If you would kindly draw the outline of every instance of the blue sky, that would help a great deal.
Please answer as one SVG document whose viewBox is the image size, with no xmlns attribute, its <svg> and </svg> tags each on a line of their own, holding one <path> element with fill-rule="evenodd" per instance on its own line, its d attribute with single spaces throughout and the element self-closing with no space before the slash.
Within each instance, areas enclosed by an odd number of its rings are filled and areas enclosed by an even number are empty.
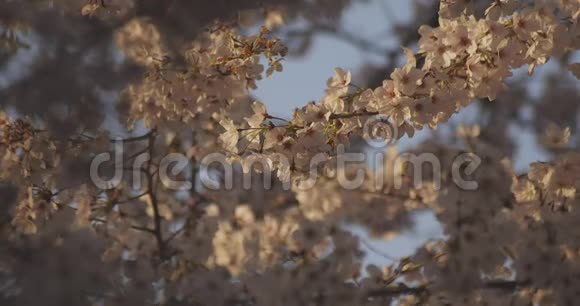
<svg viewBox="0 0 580 306">
<path fill-rule="evenodd" d="M 269 112 L 277 116 L 290 117 L 295 107 L 300 107 L 312 100 L 318 101 L 325 91 L 327 79 L 332 76 L 334 67 L 341 67 L 353 71 L 353 82 L 357 84 L 357 76 L 355 72 L 365 63 L 375 63 L 380 66 L 384 59 L 372 54 L 363 52 L 349 44 L 328 36 L 320 35 L 315 40 L 306 56 L 298 58 L 290 56 L 284 61 L 284 71 L 258 82 L 258 88 L 254 93 L 260 100 L 268 106 Z M 348 9 L 344 17 L 343 24 L 350 32 L 361 33 L 363 37 L 375 40 L 387 48 L 397 47 L 397 39 L 391 39 L 390 27 L 394 23 L 387 16 L 396 16 L 396 22 L 403 22 L 411 17 L 410 1 L 392 0 L 371 0 L 366 4 L 356 5 Z M 369 247 L 395 257 L 406 256 L 413 253 L 415 248 L 421 245 L 425 240 L 430 238 L 441 237 L 442 232 L 431 213 L 421 213 L 415 217 L 417 225 L 414 229 L 388 242 L 383 240 L 369 238 L 362 227 L 355 226 L 351 229 L 363 238 L 366 244 L 361 244 L 361 249 L 367 253 L 366 263 L 387 264 L 389 260 L 373 252 Z M 426 134 L 410 140 L 404 140 L 399 144 L 404 146 L 411 145 L 424 138 Z"/>
<path fill-rule="evenodd" d="M 379 63 L 385 60 L 359 50 L 351 45 L 328 36 L 319 35 L 316 39 L 306 57 L 297 58 L 289 56 L 284 62 L 284 71 L 260 82 L 255 93 L 269 108 L 272 113 L 279 115 L 292 114 L 293 108 L 305 105 L 309 100 L 318 100 L 322 95 L 326 86 L 326 80 L 333 75 L 333 70 L 336 66 L 354 71 L 366 62 Z M 410 1 L 392 0 L 369 0 L 369 4 L 359 4 L 347 9 L 343 25 L 349 32 L 360 33 L 363 37 L 375 40 L 386 47 L 395 46 L 396 40 L 390 38 L 389 28 L 392 21 L 386 18 L 385 13 L 380 2 L 388 3 L 392 11 L 396 11 L 397 21 L 404 21 L 409 19 L 411 15 Z M 356 82 L 356 74 L 352 82 Z"/>
<path fill-rule="evenodd" d="M 334 67 L 341 67 L 353 71 L 353 82 L 357 83 L 356 71 L 364 64 L 373 63 L 380 65 L 384 59 L 370 53 L 363 52 L 349 44 L 328 36 L 318 35 L 306 56 L 298 58 L 290 56 L 284 61 L 284 71 L 258 83 L 258 89 L 253 93 L 266 105 L 272 114 L 282 117 L 290 117 L 295 107 L 300 107 L 312 100 L 318 101 L 323 94 L 327 80 L 333 73 Z M 371 39 L 389 48 L 397 47 L 397 40 L 392 38 L 392 24 L 405 22 L 412 18 L 411 1 L 393 0 L 369 0 L 367 4 L 357 4 L 348 9 L 343 18 L 343 26 L 351 32 L 360 33 L 364 38 Z M 442 232 L 432 213 L 421 213 L 416 216 L 417 225 L 414 229 L 389 242 L 369 238 L 361 227 L 352 227 L 358 233 L 374 248 L 397 257 L 408 255 L 427 239 L 442 237 Z M 516 154 L 514 162 L 516 169 L 526 169 L 529 163 L 539 160 L 545 160 L 546 156 L 535 143 L 534 133 L 515 128 L 512 132 L 520 146 Z M 424 130 L 411 139 L 402 139 L 396 144 L 401 148 L 407 148 L 420 142 L 429 137 L 429 132 Z M 470 107 L 452 118 L 452 122 L 468 122 L 477 115 L 477 107 Z M 367 249 L 367 262 L 378 263 L 385 263 L 389 261 Z M 541 84 L 541 72 L 533 76 L 532 82 Z"/>
<path fill-rule="evenodd" d="M 303 57 L 295 57 L 289 56 L 284 62 L 284 71 L 258 82 L 258 89 L 253 93 L 266 105 L 272 114 L 282 117 L 290 117 L 295 107 L 300 107 L 312 100 L 318 101 L 323 95 L 327 79 L 332 76 L 334 67 L 341 67 L 353 71 L 353 82 L 357 83 L 356 71 L 365 63 L 375 63 L 379 65 L 384 62 L 384 58 L 358 49 L 349 44 L 329 36 L 319 35 L 315 39 L 308 53 Z M 407 23 L 413 16 L 412 1 L 392 0 L 368 0 L 368 3 L 358 3 L 347 9 L 343 18 L 343 26 L 351 32 L 360 33 L 362 37 L 375 41 L 387 48 L 397 48 L 398 41 L 392 38 L 392 24 Z M 512 131 L 521 147 L 517 152 L 514 164 L 517 169 L 523 170 L 532 162 L 546 159 L 546 156 L 535 143 L 534 135 L 529 131 L 518 129 Z M 407 148 L 424 140 L 429 136 L 429 132 L 424 130 L 411 139 L 402 139 L 397 143 L 401 149 Z M 477 111 L 471 108 L 454 117 L 451 122 L 466 122 Z M 540 67 L 532 81 L 541 84 L 541 71 L 549 69 L 549 64 L 548 67 Z M 518 73 L 525 73 L 526 67 Z"/>
</svg>

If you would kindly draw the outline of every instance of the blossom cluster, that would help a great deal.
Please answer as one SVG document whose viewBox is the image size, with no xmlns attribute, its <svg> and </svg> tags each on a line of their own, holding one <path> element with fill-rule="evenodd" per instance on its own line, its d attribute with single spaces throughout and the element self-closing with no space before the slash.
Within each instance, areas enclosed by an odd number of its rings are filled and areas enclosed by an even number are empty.
<svg viewBox="0 0 580 306">
<path fill-rule="evenodd" d="M 260 60 L 263 56 L 268 62 L 267 76 L 277 71 L 283 71 L 281 62 L 288 49 L 278 39 L 269 37 L 270 29 L 261 27 L 258 35 L 245 37 L 238 34 L 230 26 L 218 24 L 187 48 L 183 57 L 175 58 L 171 57 L 161 41 L 160 34 L 154 25 L 144 20 L 134 20 L 119 31 L 116 37 L 118 43 L 129 59 L 148 67 L 147 77 L 140 83 L 129 86 L 123 94 L 124 101 L 122 108 L 129 126 L 136 120 L 142 120 L 148 129 L 170 121 L 180 121 L 201 130 L 211 129 L 211 125 L 225 116 L 222 112 L 231 110 L 232 106 L 242 103 L 246 100 L 250 89 L 256 88 L 256 81 L 260 80 L 265 69 Z"/>
<path fill-rule="evenodd" d="M 514 70 L 527 65 L 531 75 L 537 67 L 580 48 L 580 3 L 576 0 L 536 1 L 532 4 L 509 0 L 493 0 L 482 19 L 473 16 L 462 1 L 441 0 L 439 27 L 421 26 L 417 52 L 403 48 L 406 64 L 394 70 L 379 88 L 363 88 L 355 84 L 351 72 L 336 67 L 321 100 L 296 109 L 291 118 L 273 116 L 264 104 L 249 97 L 263 75 L 281 71 L 286 48 L 266 26 L 256 36 L 245 36 L 224 21 L 213 24 L 178 54 L 153 18 L 135 17 L 114 32 L 114 38 L 125 60 L 142 67 L 145 75 L 123 89 L 118 107 L 129 130 L 149 129 L 145 134 L 122 138 L 126 150 L 121 168 L 134 170 L 122 176 L 121 184 L 104 188 L 89 184 L 86 159 L 111 148 L 117 140 L 106 131 L 75 130 L 65 137 L 58 137 L 38 118 L 3 115 L 0 119 L 0 194 L 7 204 L 0 203 L 0 303 L 8 305 L 275 305 L 574 305 L 580 298 L 580 248 L 578 214 L 580 179 L 580 156 L 572 144 L 575 127 L 553 123 L 541 130 L 540 142 L 560 154 L 551 161 L 533 163 L 524 175 L 517 172 L 501 146 L 488 140 L 479 126 L 458 126 L 454 145 L 426 141 L 409 153 L 430 152 L 443 168 L 421 171 L 421 184 L 416 185 L 417 165 L 397 163 L 398 150 L 388 146 L 379 165 L 351 163 L 339 169 L 335 162 L 355 135 L 386 142 L 409 136 L 426 127 L 435 129 L 476 100 L 498 100 Z M 400 258 L 373 249 L 364 242 L 367 237 L 388 240 L 414 227 L 413 212 L 433 211 L 445 237 L 426 242 L 408 256 Z M 236 177 L 250 175 L 252 185 L 210 190 L 199 187 L 200 157 L 218 150 L 226 154 Z M 180 153 L 191 159 L 190 173 L 171 174 L 191 182 L 191 190 L 177 192 L 164 187 L 158 176 L 165 155 Z M 478 183 L 477 190 L 465 190 L 455 182 L 454 162 L 462 153 L 480 157 L 479 169 L 461 174 Z M 87 18 L 97 18 L 105 2 L 89 1 L 80 12 Z M 354 191 L 340 187 L 339 174 L 350 178 L 360 175 L 365 179 Z M 315 166 L 324 176 L 305 189 L 314 159 L 323 160 Z M 381 264 L 366 264 L 371 251 L 386 261 Z M 349 228 L 360 224 L 369 235 L 357 235 Z M 227 170 L 210 168 L 202 170 L 218 177 Z M 347 1 L 340 1 L 329 14 L 335 16 Z M 554 99 L 546 99 L 534 107 L 549 108 Z M 105 167 L 110 172 L 118 170 L 114 160 Z M 37 288 L 42 303 L 33 302 Z M 145 184 L 132 186 L 135 176 Z M 276 179 L 264 175 L 275 171 Z M 569 67 L 577 74 L 577 63 Z"/>
<path fill-rule="evenodd" d="M 227 118 L 220 122 L 226 131 L 220 136 L 223 146 L 236 159 L 250 163 L 260 160 L 273 170 L 277 168 L 278 177 L 285 181 L 308 172 L 309 162 L 315 154 L 323 153 L 330 158 L 335 155 L 337 145 L 348 145 L 349 137 L 353 135 L 369 136 L 364 134 L 364 127 L 373 115 L 378 115 L 398 133 L 387 137 L 413 136 L 414 132 L 426 126 L 435 128 L 476 99 L 495 100 L 498 94 L 506 89 L 505 80 L 512 75 L 511 71 L 527 64 L 531 75 L 536 67 L 546 63 L 550 56 L 558 56 L 578 48 L 578 36 L 579 32 L 577 6 L 573 1 L 539 1 L 535 5 L 511 9 L 510 1 L 496 1 L 488 11 L 486 18 L 477 19 L 472 15 L 463 15 L 449 19 L 441 18 L 439 28 L 423 26 L 419 29 L 420 38 L 417 55 L 408 49 L 404 49 L 407 61 L 403 67 L 395 69 L 381 87 L 374 89 L 361 88 L 352 83 L 352 76 L 350 72 L 340 68 L 335 68 L 335 75 L 328 80 L 326 93 L 319 103 L 312 102 L 296 110 L 290 120 L 272 117 L 262 103 L 256 100 L 252 106 L 254 114 L 238 124 Z M 292 163 L 279 163 L 279 154 L 289 157 Z M 443 12 L 450 7 L 442 5 Z"/>
</svg>

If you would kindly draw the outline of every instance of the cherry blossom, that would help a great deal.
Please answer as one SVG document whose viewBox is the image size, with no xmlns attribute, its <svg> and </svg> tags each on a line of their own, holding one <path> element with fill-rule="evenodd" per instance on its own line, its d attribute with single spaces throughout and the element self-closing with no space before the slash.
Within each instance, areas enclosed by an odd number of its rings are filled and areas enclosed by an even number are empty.
<svg viewBox="0 0 580 306">
<path fill-rule="evenodd" d="M 571 63 L 580 46 L 580 3 L 576 0 L 543 1 L 494 0 L 489 2 L 440 0 L 437 25 L 414 25 L 419 43 L 408 42 L 400 53 L 407 61 L 400 67 L 392 66 L 373 87 L 345 68 L 334 68 L 318 100 L 306 102 L 291 114 L 275 116 L 265 106 L 277 101 L 256 101 L 255 92 L 265 74 L 282 73 L 288 51 L 282 30 L 296 22 L 338 18 L 351 1 L 319 1 L 235 3 L 220 18 L 208 17 L 198 29 L 193 26 L 197 19 L 169 18 L 186 12 L 186 2 L 174 1 L 169 4 L 90 0 L 74 6 L 71 1 L 44 3 L 0 1 L 2 27 L 22 34 L 30 26 L 40 56 L 24 71 L 36 74 L 36 61 L 64 54 L 115 68 L 96 82 L 80 68 L 68 82 L 80 81 L 87 90 L 59 95 L 60 88 L 44 90 L 19 85 L 1 98 L 20 99 L 23 91 L 42 101 L 37 112 L 24 112 L 28 99 L 3 107 L 0 117 L 0 210 L 0 302 L 5 305 L 452 305 L 574 305 L 579 298 L 579 223 L 580 157 L 577 134 L 578 63 Z M 366 240 L 388 241 L 414 232 L 417 213 L 431 212 L 442 232 L 401 257 L 390 255 L 391 248 L 375 249 Z M 78 103 L 91 110 L 92 96 L 106 96 L 117 109 L 113 119 L 119 128 L 109 128 L 106 123 L 71 124 Z M 518 168 L 511 128 L 516 125 L 531 133 L 546 159 Z M 399 151 L 394 140 L 413 137 L 419 131 L 436 131 L 414 147 Z M 111 179 L 97 185 L 87 169 L 101 159 L 97 172 Z M 105 45 L 84 54 L 76 41 L 94 35 L 91 45 Z M 74 25 L 56 37 L 46 20 Z M 70 97 L 78 100 L 62 109 L 43 101 Z M 186 186 L 186 191 L 164 183 L 164 174 Z M 519 68 L 546 83 L 537 87 Z M 455 121 L 471 111 L 477 122 Z M 534 87 L 539 95 L 518 88 L 520 82 Z M 130 81 L 118 83 L 113 74 L 125 74 Z M 185 171 L 163 169 L 176 161 Z M 372 252 L 381 262 L 366 264 Z M 357 153 L 365 158 L 340 163 Z M 54 111 L 65 120 L 49 120 Z M 430 164 L 418 164 L 426 155 Z M 122 157 L 115 155 L 121 142 Z M 184 27 L 196 33 L 180 33 Z"/>
</svg>

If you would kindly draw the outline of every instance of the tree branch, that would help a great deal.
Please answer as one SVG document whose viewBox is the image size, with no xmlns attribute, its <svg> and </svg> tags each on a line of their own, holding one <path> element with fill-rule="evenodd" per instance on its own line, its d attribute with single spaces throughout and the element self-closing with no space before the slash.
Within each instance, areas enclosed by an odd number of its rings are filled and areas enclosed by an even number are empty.
<svg viewBox="0 0 580 306">
<path fill-rule="evenodd" d="M 154 150 L 155 134 L 155 129 L 153 129 L 147 134 L 149 153 L 150 157 L 147 162 L 147 170 L 145 171 L 147 178 L 147 194 L 151 203 L 153 209 L 154 217 L 154 235 L 156 238 L 157 243 L 159 252 L 159 255 L 162 260 L 165 258 L 165 244 L 162 233 L 161 224 L 162 220 L 157 199 L 155 192 L 156 190 L 154 185 L 152 168 L 151 169 Z"/>
<path fill-rule="evenodd" d="M 369 116 L 378 115 L 378 112 L 359 111 L 359 112 L 348 113 L 338 114 L 334 114 L 330 115 L 329 119 L 342 119 L 355 117 L 360 116 Z"/>
<path fill-rule="evenodd" d="M 403 295 L 412 295 L 425 293 L 429 292 L 428 286 L 409 287 L 400 283 L 396 286 L 388 287 L 379 289 L 371 290 L 367 292 L 367 297 L 389 297 Z M 496 280 L 490 281 L 484 283 L 480 289 L 513 291 L 521 287 L 525 287 L 529 285 L 529 282 L 508 281 L 502 280 Z"/>
</svg>

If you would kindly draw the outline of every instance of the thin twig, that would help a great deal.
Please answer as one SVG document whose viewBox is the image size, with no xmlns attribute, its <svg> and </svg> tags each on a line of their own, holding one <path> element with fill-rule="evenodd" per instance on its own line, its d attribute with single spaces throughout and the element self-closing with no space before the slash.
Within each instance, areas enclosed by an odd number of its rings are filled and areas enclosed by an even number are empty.
<svg viewBox="0 0 580 306">
<path fill-rule="evenodd" d="M 153 178 L 154 175 L 151 170 L 153 155 L 154 151 L 155 133 L 154 134 L 155 129 L 153 129 L 147 134 L 148 140 L 149 153 L 150 157 L 147 163 L 147 169 L 146 171 L 148 188 L 147 189 L 147 194 L 151 203 L 153 209 L 154 217 L 154 235 L 155 235 L 159 251 L 159 255 L 161 259 L 165 259 L 165 243 L 162 234 L 161 224 L 162 220 L 157 199 L 155 192 L 156 191 Z"/>
<path fill-rule="evenodd" d="M 409 287 L 401 283 L 400 282 L 397 286 L 393 286 L 379 289 L 371 290 L 367 292 L 367 297 L 389 297 L 401 295 L 412 295 L 425 293 L 429 291 L 428 286 Z M 481 288 L 483 289 L 496 290 L 501 290 L 512 291 L 518 288 L 527 286 L 530 284 L 527 282 L 510 281 L 498 280 L 490 281 L 484 283 Z"/>
<path fill-rule="evenodd" d="M 338 114 L 334 114 L 330 115 L 329 119 L 342 119 L 355 117 L 360 116 L 369 116 L 378 115 L 378 112 L 359 111 L 359 112 L 348 113 Z"/>
<path fill-rule="evenodd" d="M 399 261 L 400 259 L 390 255 L 378 250 L 373 246 L 365 240 L 359 237 L 359 240 L 363 246 L 371 251 L 376 254 L 389 260 L 394 261 Z"/>
<path fill-rule="evenodd" d="M 123 200 L 119 201 L 118 200 L 118 204 L 120 204 L 132 201 L 140 198 L 148 194 L 148 191 L 146 191 L 140 194 Z"/>
</svg>

